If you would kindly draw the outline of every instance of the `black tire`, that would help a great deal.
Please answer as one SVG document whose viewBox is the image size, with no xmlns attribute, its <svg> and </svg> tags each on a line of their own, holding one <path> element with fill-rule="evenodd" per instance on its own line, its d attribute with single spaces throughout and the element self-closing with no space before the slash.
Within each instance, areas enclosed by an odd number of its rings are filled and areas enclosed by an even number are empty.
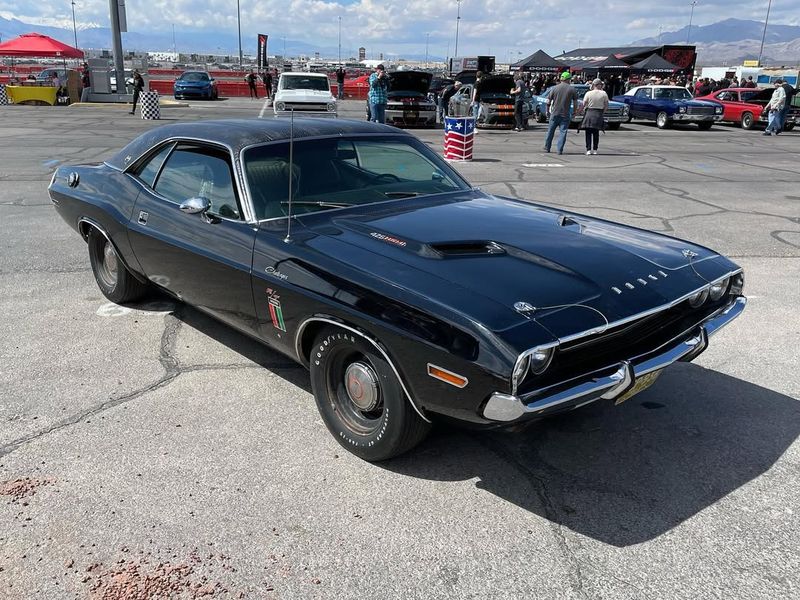
<svg viewBox="0 0 800 600">
<path fill-rule="evenodd" d="M 705 131 L 709 130 L 713 127 L 713 122 L 700 122 L 698 123 L 697 124 L 699 129 Z"/>
<path fill-rule="evenodd" d="M 783 130 L 788 132 L 793 130 L 795 128 L 795 124 L 793 123 L 788 123 L 783 126 Z"/>
<path fill-rule="evenodd" d="M 94 276 L 100 290 L 107 299 L 118 304 L 134 301 L 142 297 L 148 291 L 148 284 L 141 282 L 132 276 L 117 254 L 112 244 L 96 228 L 91 227 L 88 233 L 88 247 L 90 261 Z"/>
<path fill-rule="evenodd" d="M 656 124 L 659 129 L 664 129 L 668 128 L 670 123 L 667 114 L 664 112 L 659 112 L 656 118 Z"/>
<path fill-rule="evenodd" d="M 373 345 L 359 335 L 338 327 L 331 327 L 322 330 L 315 340 L 310 357 L 311 384 L 318 410 L 326 426 L 341 446 L 362 459 L 369 461 L 381 461 L 397 456 L 409 450 L 422 441 L 430 430 L 430 424 L 424 421 L 412 407 L 391 367 Z"/>
<path fill-rule="evenodd" d="M 741 120 L 741 127 L 746 130 L 749 130 L 753 128 L 755 122 L 754 115 L 749 112 L 743 112 Z"/>
<path fill-rule="evenodd" d="M 620 129 L 621 123 L 619 122 L 611 122 L 607 124 L 607 129 L 612 130 L 616 130 Z"/>
<path fill-rule="evenodd" d="M 547 121 L 546 115 L 542 113 L 537 108 L 536 115 L 536 121 L 539 123 L 546 123 Z"/>
</svg>

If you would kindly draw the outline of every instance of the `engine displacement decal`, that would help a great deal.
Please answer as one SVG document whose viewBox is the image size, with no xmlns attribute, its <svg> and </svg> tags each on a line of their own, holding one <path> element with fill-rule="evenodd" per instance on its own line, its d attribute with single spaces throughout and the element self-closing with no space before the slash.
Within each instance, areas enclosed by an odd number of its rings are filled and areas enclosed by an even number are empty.
<svg viewBox="0 0 800 600">
<path fill-rule="evenodd" d="M 282 310 L 281 303 L 279 299 L 280 297 L 273 289 L 267 289 L 268 302 L 270 315 L 272 321 L 273 327 L 286 333 L 286 330 Z"/>
<path fill-rule="evenodd" d="M 379 240 L 394 244 L 401 247 L 405 247 L 407 244 L 407 242 L 391 236 L 376 232 L 371 232 L 370 236 Z"/>
</svg>

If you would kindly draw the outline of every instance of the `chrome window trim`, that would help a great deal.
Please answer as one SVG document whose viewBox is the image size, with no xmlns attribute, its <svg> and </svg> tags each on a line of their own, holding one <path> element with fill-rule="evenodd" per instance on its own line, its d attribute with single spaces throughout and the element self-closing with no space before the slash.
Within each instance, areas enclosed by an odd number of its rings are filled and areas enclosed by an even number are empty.
<svg viewBox="0 0 800 600">
<path fill-rule="evenodd" d="M 607 324 L 601 329 L 604 331 L 662 312 L 671 308 L 718 282 L 743 272 L 743 268 L 739 268 L 708 282 L 702 286 L 668 303 Z M 529 355 L 537 351 L 549 349 L 559 345 L 598 333 L 597 327 L 558 339 L 553 342 L 542 344 L 526 350 L 519 355 L 512 370 L 512 375 L 516 370 L 517 366 Z M 512 394 L 515 396 L 519 383 L 511 380 Z M 703 260 L 717 257 L 713 256 Z M 521 379 L 524 380 L 524 374 Z"/>
<path fill-rule="evenodd" d="M 302 334 L 307 325 L 312 322 L 324 322 L 345 329 L 354 333 L 362 338 L 372 345 L 382 356 L 387 362 L 397 378 L 409 402 L 419 416 L 428 423 L 432 422 L 417 405 L 414 401 L 400 374 L 388 354 L 378 342 L 363 332 L 338 320 L 329 317 L 317 316 L 305 318 L 298 328 L 295 339 L 295 352 L 297 357 L 301 364 L 305 364 L 306 362 L 302 355 L 300 344 Z"/>
<path fill-rule="evenodd" d="M 424 143 L 410 133 L 403 131 L 396 132 L 335 134 L 298 138 L 294 141 L 313 141 L 331 139 L 365 138 L 376 137 L 396 137 L 400 139 L 412 139 Z M 286 138 L 278 140 L 272 140 L 264 142 L 257 142 L 244 147 L 239 150 L 239 162 L 241 166 L 242 176 L 247 192 L 248 198 L 252 198 L 249 181 L 246 175 L 244 156 L 245 152 L 254 148 L 279 144 L 288 144 L 290 140 Z M 450 193 L 474 189 L 474 186 L 451 166 L 451 170 L 467 188 L 463 190 L 455 190 L 440 193 Z M 258 224 L 281 219 L 287 219 L 286 214 L 284 216 L 253 220 Z M 328 212 L 353 207 L 342 207 L 340 208 L 332 208 L 320 211 L 314 213 Z M 397 199 L 387 199 L 358 206 L 368 206 Z M 293 215 L 294 219 L 298 215 Z"/>
</svg>

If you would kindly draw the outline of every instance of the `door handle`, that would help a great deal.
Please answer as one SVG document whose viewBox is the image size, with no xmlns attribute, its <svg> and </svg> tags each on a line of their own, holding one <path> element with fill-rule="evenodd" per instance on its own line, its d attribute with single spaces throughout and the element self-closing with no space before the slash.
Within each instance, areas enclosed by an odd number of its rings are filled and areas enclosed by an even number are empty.
<svg viewBox="0 0 800 600">
<path fill-rule="evenodd" d="M 149 215 L 148 213 L 144 211 L 140 211 L 138 218 L 138 223 L 141 225 L 146 225 Z"/>
</svg>

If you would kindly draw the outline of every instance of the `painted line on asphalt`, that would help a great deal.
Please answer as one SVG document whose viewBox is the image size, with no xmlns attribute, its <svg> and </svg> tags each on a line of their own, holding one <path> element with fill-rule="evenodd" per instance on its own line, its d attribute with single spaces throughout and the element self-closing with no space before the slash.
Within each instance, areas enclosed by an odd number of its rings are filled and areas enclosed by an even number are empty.
<svg viewBox="0 0 800 600">
<path fill-rule="evenodd" d="M 258 117 L 259 119 L 263 119 L 264 118 L 264 114 L 268 106 L 268 103 L 270 99 L 269 97 L 265 98 L 264 103 L 259 113 Z"/>
<path fill-rule="evenodd" d="M 523 163 L 522 166 L 527 167 L 533 168 L 540 167 L 544 168 L 557 167 L 563 167 L 566 165 L 559 163 Z"/>
</svg>

